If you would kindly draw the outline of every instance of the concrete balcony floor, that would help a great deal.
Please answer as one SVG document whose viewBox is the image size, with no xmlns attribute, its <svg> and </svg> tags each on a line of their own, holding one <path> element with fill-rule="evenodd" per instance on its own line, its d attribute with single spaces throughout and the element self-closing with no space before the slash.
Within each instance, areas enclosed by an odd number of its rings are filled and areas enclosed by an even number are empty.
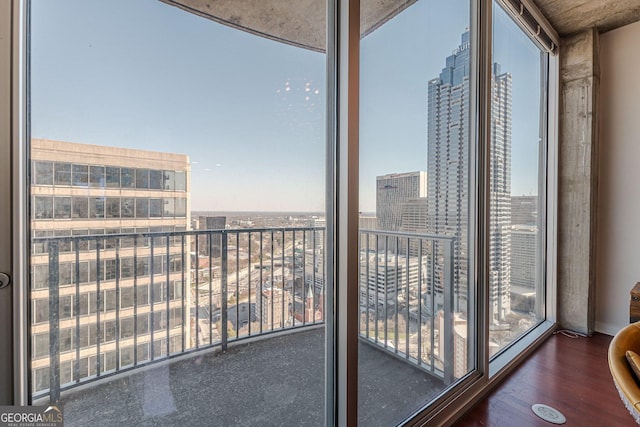
<svg viewBox="0 0 640 427">
<path fill-rule="evenodd" d="M 235 344 L 225 352 L 211 351 L 134 371 L 101 383 L 95 383 L 63 393 L 61 401 L 67 426 L 267 426 L 319 426 L 324 424 L 324 327 Z M 443 387 L 443 382 L 419 369 L 364 342 L 359 343 L 359 424 L 365 426 L 387 426 L 396 424 L 426 401 L 434 397 Z"/>
</svg>

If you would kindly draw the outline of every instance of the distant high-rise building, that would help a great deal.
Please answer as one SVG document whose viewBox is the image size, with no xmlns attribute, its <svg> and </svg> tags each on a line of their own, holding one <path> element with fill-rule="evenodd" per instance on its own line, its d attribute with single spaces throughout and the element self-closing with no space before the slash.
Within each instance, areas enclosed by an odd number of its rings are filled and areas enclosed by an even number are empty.
<svg viewBox="0 0 640 427">
<path fill-rule="evenodd" d="M 158 232 L 182 232 L 188 229 L 190 209 L 190 162 L 186 155 L 40 139 L 31 139 L 32 173 L 30 187 L 32 198 L 31 232 L 35 238 L 122 234 L 131 236 L 108 239 L 92 239 L 61 243 L 59 247 L 60 362 L 60 384 L 83 380 L 96 374 L 98 369 L 105 372 L 147 361 L 189 348 L 195 337 L 190 321 L 183 322 L 191 297 L 189 278 L 183 272 L 190 272 L 190 260 L 182 242 L 188 247 L 192 239 L 142 238 L 141 233 Z M 33 392 L 37 393 L 49 388 L 50 290 L 47 244 L 35 243 L 31 259 L 32 336 L 33 340 L 31 368 Z M 96 368 L 96 357 L 102 362 Z"/>
<path fill-rule="evenodd" d="M 446 60 L 445 66 L 438 77 L 428 82 L 428 227 L 430 232 L 456 237 L 453 253 L 454 272 L 453 276 L 454 310 L 463 312 L 467 311 L 468 280 L 469 212 L 470 189 L 469 170 L 472 143 L 469 130 L 470 110 L 470 45 L 469 32 L 464 32 L 459 46 Z M 510 215 L 511 127 L 511 74 L 501 72 L 498 64 L 494 64 L 492 91 L 492 124 L 490 190 L 491 204 L 490 227 L 490 246 L 491 250 L 490 269 L 491 314 L 495 321 L 500 321 L 509 310 Z M 440 294 L 445 291 L 441 271 L 435 271 L 434 285 Z M 439 256 L 436 249 L 435 257 Z"/>
<path fill-rule="evenodd" d="M 376 178 L 376 214 L 378 229 L 388 231 L 396 231 L 400 230 L 402 219 L 402 209 L 405 202 L 410 199 L 426 197 L 427 187 L 427 172 L 419 171 L 415 172 L 383 175 Z"/>
<path fill-rule="evenodd" d="M 511 309 L 523 312 L 531 312 L 535 311 L 542 301 L 536 299 L 541 284 L 539 280 L 539 273 L 537 268 L 539 259 L 537 250 L 538 246 L 539 233 L 537 227 L 526 225 L 513 225 L 511 234 Z"/>
<path fill-rule="evenodd" d="M 428 225 L 427 221 L 428 215 L 428 199 L 424 197 L 409 199 L 403 203 L 401 211 L 401 222 L 400 231 L 418 235 L 428 233 Z M 409 239 L 409 252 L 411 256 L 427 255 L 427 248 L 424 244 L 421 252 L 420 247 L 421 240 L 417 237 Z M 406 253 L 406 244 L 400 245 L 399 252 L 402 254 Z"/>
<path fill-rule="evenodd" d="M 490 156 L 490 236 L 489 240 L 490 250 L 489 262 L 490 298 L 490 314 L 494 322 L 501 322 L 510 311 L 510 287 L 511 213 L 511 140 L 512 90 L 511 75 L 507 73 L 502 73 L 499 64 L 495 63 L 493 67 L 492 84 L 492 110 Z"/>
<path fill-rule="evenodd" d="M 419 198 L 415 198 L 409 199 L 402 204 L 401 211 L 401 221 L 400 230 L 407 232 L 426 232 L 427 228 L 428 208 L 428 201 L 426 197 L 421 197 Z"/>
<path fill-rule="evenodd" d="M 521 286 L 530 289 L 534 289 L 536 280 L 536 243 L 538 235 L 537 227 L 524 225 L 517 225 L 512 227 L 511 236 L 511 281 L 512 285 Z"/>
<path fill-rule="evenodd" d="M 377 219 L 375 215 L 371 215 L 363 214 L 361 213 L 359 217 L 359 227 L 360 229 L 371 230 L 375 230 L 377 226 Z"/>
<path fill-rule="evenodd" d="M 220 257 L 222 242 L 220 233 L 212 233 L 210 239 L 208 235 L 200 235 L 198 241 L 198 251 L 199 255 L 216 257 Z M 198 216 L 197 229 L 200 230 L 224 230 L 226 227 L 226 216 Z"/>
<path fill-rule="evenodd" d="M 538 198 L 536 195 L 530 195 L 526 196 L 511 196 L 511 225 L 522 225 L 535 226 L 537 222 L 537 214 L 538 208 L 537 204 Z"/>
<path fill-rule="evenodd" d="M 424 266 L 418 258 L 381 254 L 361 253 L 360 258 L 360 305 L 383 306 L 395 304 L 399 296 L 404 297 L 407 291 L 407 285 L 410 292 L 415 292 L 424 278 Z"/>
</svg>

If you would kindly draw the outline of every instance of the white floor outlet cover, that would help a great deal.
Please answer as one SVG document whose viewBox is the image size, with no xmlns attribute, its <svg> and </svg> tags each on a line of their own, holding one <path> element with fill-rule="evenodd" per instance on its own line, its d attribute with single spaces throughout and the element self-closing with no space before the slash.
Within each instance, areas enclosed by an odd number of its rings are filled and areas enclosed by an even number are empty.
<svg viewBox="0 0 640 427">
<path fill-rule="evenodd" d="M 536 415 L 544 420 L 554 424 L 563 424 L 567 421 L 564 415 L 557 410 L 549 406 L 542 404 L 534 404 L 531 408 Z"/>
</svg>

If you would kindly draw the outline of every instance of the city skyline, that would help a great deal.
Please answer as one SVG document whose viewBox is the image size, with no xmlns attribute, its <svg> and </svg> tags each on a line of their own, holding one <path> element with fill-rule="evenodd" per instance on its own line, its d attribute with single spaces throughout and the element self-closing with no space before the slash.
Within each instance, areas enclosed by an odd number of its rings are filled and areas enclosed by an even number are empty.
<svg viewBox="0 0 640 427">
<path fill-rule="evenodd" d="M 79 0 L 53 1 L 33 1 L 31 35 L 31 120 L 33 137 L 92 144 L 155 150 L 188 155 L 191 159 L 193 211 L 281 211 L 324 212 L 325 192 L 325 55 L 274 42 L 213 23 L 157 1 L 124 2 L 115 1 L 89 5 Z M 461 31 L 469 25 L 468 0 L 441 3 L 418 2 L 362 40 L 362 86 L 360 211 L 375 211 L 375 176 L 425 168 L 426 132 L 424 124 L 427 81 L 439 67 L 439 61 L 451 52 Z M 514 194 L 528 194 L 538 188 L 514 176 Z M 513 59 L 520 73 L 528 73 L 532 68 Z M 524 135 L 532 133 L 525 119 L 518 130 Z M 389 156 L 390 143 L 395 155 Z"/>
</svg>

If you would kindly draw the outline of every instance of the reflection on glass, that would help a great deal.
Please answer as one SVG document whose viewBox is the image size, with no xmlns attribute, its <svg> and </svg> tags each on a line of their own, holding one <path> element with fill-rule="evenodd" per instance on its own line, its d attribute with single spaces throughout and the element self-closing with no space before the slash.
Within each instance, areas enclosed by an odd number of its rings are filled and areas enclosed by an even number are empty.
<svg viewBox="0 0 640 427">
<path fill-rule="evenodd" d="M 360 385 L 359 420 L 362 425 L 393 425 L 433 400 L 445 389 L 474 369 L 476 361 L 470 357 L 469 339 L 475 330 L 474 301 L 469 301 L 468 273 L 471 217 L 470 167 L 476 161 L 470 134 L 471 77 L 470 6 L 468 1 L 419 1 L 394 17 L 379 30 L 364 38 L 361 45 L 360 212 L 360 316 L 359 379 Z M 362 13 L 366 18 L 370 13 L 365 9 Z"/>
<path fill-rule="evenodd" d="M 489 273 L 490 277 L 490 354 L 495 355 L 544 319 L 544 279 L 541 273 L 543 248 L 542 244 L 544 211 L 545 143 L 544 96 L 546 88 L 546 56 L 498 4 L 494 3 L 494 26 L 492 92 L 491 160 L 490 241 Z"/>
</svg>

